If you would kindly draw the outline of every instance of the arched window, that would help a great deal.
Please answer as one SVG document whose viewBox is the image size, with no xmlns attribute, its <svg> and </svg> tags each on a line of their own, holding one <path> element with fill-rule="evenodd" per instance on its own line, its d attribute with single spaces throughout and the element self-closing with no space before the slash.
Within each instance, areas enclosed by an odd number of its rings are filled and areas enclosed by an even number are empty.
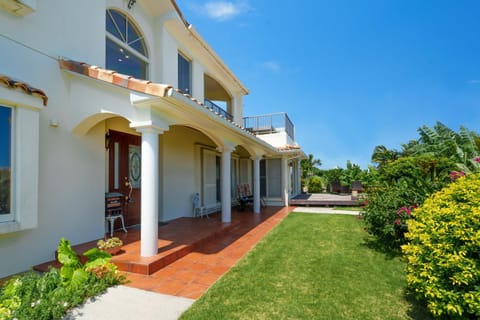
<svg viewBox="0 0 480 320">
<path fill-rule="evenodd" d="M 128 16 L 121 12 L 113 9 L 107 9 L 106 14 L 106 68 L 116 71 L 120 73 L 130 75 L 136 78 L 147 79 L 148 54 L 144 38 L 139 29 Z"/>
</svg>

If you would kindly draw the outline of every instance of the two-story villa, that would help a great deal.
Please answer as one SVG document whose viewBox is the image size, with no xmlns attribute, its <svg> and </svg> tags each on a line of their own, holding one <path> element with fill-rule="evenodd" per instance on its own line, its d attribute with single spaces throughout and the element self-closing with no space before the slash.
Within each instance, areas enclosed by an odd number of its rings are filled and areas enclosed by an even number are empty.
<svg viewBox="0 0 480 320">
<path fill-rule="evenodd" d="M 182 217 L 192 217 L 192 195 L 199 193 L 201 205 L 211 212 L 221 212 L 222 222 L 230 222 L 232 205 L 237 203 L 237 185 L 250 185 L 253 192 L 253 214 L 260 212 L 261 199 L 268 205 L 286 206 L 291 196 L 300 193 L 299 162 L 304 154 L 295 142 L 293 124 L 284 113 L 244 118 L 242 100 L 249 91 L 183 16 L 174 0 L 0 0 L 0 277 L 28 269 L 33 265 L 53 258 L 53 250 L 62 236 L 74 244 L 101 238 L 105 232 L 105 192 L 119 192 L 128 197 L 127 227 L 141 225 L 141 256 L 150 256 L 157 252 L 158 223 Z"/>
</svg>

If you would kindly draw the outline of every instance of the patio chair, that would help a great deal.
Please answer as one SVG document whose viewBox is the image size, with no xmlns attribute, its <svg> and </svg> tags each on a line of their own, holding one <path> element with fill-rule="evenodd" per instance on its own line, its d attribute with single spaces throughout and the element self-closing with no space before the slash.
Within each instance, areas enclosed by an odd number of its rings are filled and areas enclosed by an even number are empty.
<svg viewBox="0 0 480 320">
<path fill-rule="evenodd" d="M 110 236 L 113 236 L 115 220 L 119 219 L 121 220 L 122 228 L 126 234 L 127 232 L 125 226 L 123 212 L 123 206 L 124 194 L 117 192 L 111 192 L 105 194 L 105 216 L 106 232 L 108 232 L 108 224 L 110 227 Z"/>
<path fill-rule="evenodd" d="M 250 187 L 248 183 L 244 183 L 246 184 L 239 184 L 237 187 L 237 199 L 240 205 L 240 211 L 244 211 L 247 205 L 249 204 L 253 204 L 253 196 L 250 190 Z"/>
<path fill-rule="evenodd" d="M 201 217 L 201 218 L 206 215 L 207 217 L 208 219 L 209 217 L 209 215 L 206 207 L 205 206 L 201 206 L 200 202 L 200 198 L 199 193 L 195 193 L 192 197 L 193 209 L 193 213 L 194 217 Z"/>
</svg>

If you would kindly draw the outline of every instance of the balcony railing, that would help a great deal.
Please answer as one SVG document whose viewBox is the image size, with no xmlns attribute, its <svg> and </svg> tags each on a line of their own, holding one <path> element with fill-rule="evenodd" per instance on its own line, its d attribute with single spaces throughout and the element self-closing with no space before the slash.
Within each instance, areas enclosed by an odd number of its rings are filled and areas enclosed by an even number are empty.
<svg viewBox="0 0 480 320">
<path fill-rule="evenodd" d="M 214 112 L 218 113 L 218 114 L 223 116 L 228 119 L 228 120 L 233 121 L 233 116 L 222 108 L 211 101 L 207 99 L 204 100 L 204 105 Z"/>
<path fill-rule="evenodd" d="M 290 138 L 295 142 L 294 131 L 294 126 L 286 113 L 276 113 L 274 114 L 262 115 L 258 116 L 244 117 L 243 119 L 244 123 L 244 127 L 248 130 L 256 134 L 269 134 L 278 132 L 285 131 Z"/>
</svg>

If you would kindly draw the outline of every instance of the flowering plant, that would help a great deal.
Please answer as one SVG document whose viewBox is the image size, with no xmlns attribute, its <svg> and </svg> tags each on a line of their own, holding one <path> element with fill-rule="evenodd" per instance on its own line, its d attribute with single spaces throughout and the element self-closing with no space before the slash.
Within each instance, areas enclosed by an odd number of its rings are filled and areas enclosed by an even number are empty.
<svg viewBox="0 0 480 320">
<path fill-rule="evenodd" d="M 454 181 L 457 179 L 466 175 L 465 172 L 461 171 L 453 171 L 451 172 L 450 173 L 450 178 L 453 182 Z"/>
<path fill-rule="evenodd" d="M 411 218 L 411 213 L 413 209 L 417 208 L 417 206 L 415 205 L 411 205 L 409 206 L 404 206 L 397 210 L 397 215 L 398 217 L 394 222 L 395 225 L 405 225 L 407 220 Z"/>
<path fill-rule="evenodd" d="M 105 240 L 102 239 L 98 240 L 97 245 L 97 246 L 100 250 L 104 250 L 113 248 L 118 247 L 123 245 L 123 242 L 117 237 L 113 237 Z"/>
</svg>

